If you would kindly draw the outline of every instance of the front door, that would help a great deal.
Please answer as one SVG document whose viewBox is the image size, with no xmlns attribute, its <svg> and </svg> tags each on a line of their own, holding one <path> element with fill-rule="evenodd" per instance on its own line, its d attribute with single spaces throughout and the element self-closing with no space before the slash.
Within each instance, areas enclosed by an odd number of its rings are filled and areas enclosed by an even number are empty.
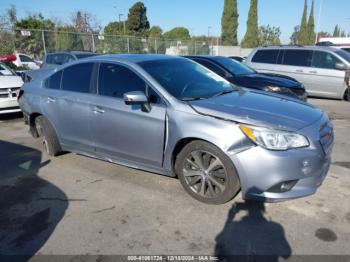
<svg viewBox="0 0 350 262">
<path fill-rule="evenodd" d="M 150 88 L 149 88 L 144 80 L 130 69 L 122 65 L 110 63 L 102 63 L 99 68 L 98 87 L 98 94 L 90 109 L 92 113 L 91 118 L 91 127 L 97 153 L 101 155 L 133 164 L 141 163 L 148 166 L 160 168 L 162 166 L 163 154 L 165 123 L 166 107 L 158 95 Z M 151 107 L 150 111 L 143 110 L 141 105 L 125 105 L 123 98 L 123 94 L 132 91 L 142 91 L 146 93 L 150 99 Z"/>
</svg>

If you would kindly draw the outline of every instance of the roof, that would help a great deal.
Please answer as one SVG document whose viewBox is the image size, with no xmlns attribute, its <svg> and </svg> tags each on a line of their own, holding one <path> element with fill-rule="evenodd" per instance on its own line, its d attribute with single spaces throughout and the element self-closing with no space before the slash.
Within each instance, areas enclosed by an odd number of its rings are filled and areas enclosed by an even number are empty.
<svg viewBox="0 0 350 262">
<path fill-rule="evenodd" d="M 101 55 L 88 58 L 86 59 L 91 60 L 101 60 L 99 59 L 108 60 L 114 60 L 125 61 L 135 63 L 140 63 L 150 61 L 162 60 L 173 59 L 183 59 L 183 58 L 176 56 L 167 55 L 147 54 L 109 54 L 105 55 Z"/>
<path fill-rule="evenodd" d="M 331 46 L 298 46 L 290 45 L 287 45 L 283 46 L 271 46 L 261 47 L 257 49 L 288 49 L 303 50 L 307 49 L 308 50 L 318 50 L 331 51 L 335 51 L 340 50 L 336 48 Z"/>
</svg>

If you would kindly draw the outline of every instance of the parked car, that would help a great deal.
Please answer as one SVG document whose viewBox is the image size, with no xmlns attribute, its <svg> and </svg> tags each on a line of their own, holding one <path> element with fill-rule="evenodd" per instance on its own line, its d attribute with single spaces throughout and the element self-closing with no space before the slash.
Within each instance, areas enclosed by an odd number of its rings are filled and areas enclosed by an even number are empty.
<svg viewBox="0 0 350 262">
<path fill-rule="evenodd" d="M 40 69 L 41 62 L 37 60 L 36 60 L 30 56 L 25 54 L 17 53 L 19 54 L 14 54 L 14 55 L 16 58 L 13 62 L 14 65 L 18 67 L 24 67 L 30 70 Z"/>
<path fill-rule="evenodd" d="M 17 75 L 13 70 L 3 63 L 0 62 L 0 114 L 17 112 L 21 110 L 20 109 L 17 101 L 17 97 L 19 90 L 23 83 L 21 77 Z"/>
<path fill-rule="evenodd" d="M 64 64 L 72 62 L 81 59 L 87 58 L 89 57 L 99 55 L 97 54 L 92 52 L 78 51 L 75 51 L 71 52 L 61 52 L 49 53 L 44 56 L 43 63 L 41 66 L 40 70 L 33 70 L 25 72 L 26 73 L 22 75 L 24 82 L 29 82 L 33 80 L 35 78 L 42 77 L 43 75 L 47 75 L 47 73 L 49 73 L 54 69 Z"/>
<path fill-rule="evenodd" d="M 81 59 L 86 58 L 97 55 L 96 53 L 83 51 L 73 51 L 71 52 L 59 52 L 49 53 L 44 56 L 42 68 L 44 69 L 51 68 L 55 68 L 61 65 L 74 61 Z"/>
<path fill-rule="evenodd" d="M 314 96 L 331 98 L 344 99 L 350 101 L 349 83 L 350 67 L 350 54 L 334 47 L 322 46 L 312 46 L 308 47 L 298 46 L 278 46 L 274 47 L 257 48 L 247 57 L 246 64 L 259 72 L 277 73 L 289 76 L 296 79 L 304 85 L 309 95 Z"/>
<path fill-rule="evenodd" d="M 206 67 L 232 83 L 239 86 L 271 92 L 298 98 L 303 101 L 307 101 L 307 94 L 302 84 L 297 81 L 290 78 L 279 75 L 267 74 L 259 74 L 254 70 L 243 64 L 226 57 L 218 56 L 188 56 L 188 58 Z"/>
<path fill-rule="evenodd" d="M 324 179 L 328 171 L 333 143 L 333 127 L 326 114 L 313 106 L 287 97 L 273 96 L 261 91 L 251 91 L 241 88 L 233 88 L 231 83 L 197 63 L 185 58 L 161 55 L 107 55 L 92 57 L 62 66 L 55 72 L 42 79 L 36 79 L 23 85 L 19 102 L 34 137 L 40 137 L 47 153 L 53 157 L 65 150 L 149 171 L 179 178 L 185 190 L 193 197 L 206 203 L 221 204 L 231 200 L 241 189 L 244 199 L 258 199 L 268 201 L 279 201 L 313 194 Z"/>
</svg>

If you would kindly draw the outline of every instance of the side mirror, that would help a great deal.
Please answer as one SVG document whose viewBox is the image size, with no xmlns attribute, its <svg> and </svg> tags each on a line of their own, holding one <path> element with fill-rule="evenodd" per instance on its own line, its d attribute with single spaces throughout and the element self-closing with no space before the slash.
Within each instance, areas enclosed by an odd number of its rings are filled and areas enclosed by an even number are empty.
<svg viewBox="0 0 350 262">
<path fill-rule="evenodd" d="M 342 63 L 336 63 L 335 68 L 338 70 L 347 70 L 348 69 L 346 65 Z"/>
<path fill-rule="evenodd" d="M 130 105 L 140 104 L 144 104 L 148 103 L 148 99 L 144 92 L 140 91 L 131 91 L 133 92 L 128 92 L 123 95 L 124 100 L 125 104 Z"/>
</svg>

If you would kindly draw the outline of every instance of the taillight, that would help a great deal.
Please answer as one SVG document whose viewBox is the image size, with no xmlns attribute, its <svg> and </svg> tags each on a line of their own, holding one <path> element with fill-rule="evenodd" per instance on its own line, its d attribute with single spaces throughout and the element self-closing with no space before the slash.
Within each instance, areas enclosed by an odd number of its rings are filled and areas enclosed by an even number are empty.
<svg viewBox="0 0 350 262">
<path fill-rule="evenodd" d="M 20 89 L 16 91 L 17 99 L 19 100 L 22 96 L 24 93 L 25 92 L 21 89 Z"/>
</svg>

